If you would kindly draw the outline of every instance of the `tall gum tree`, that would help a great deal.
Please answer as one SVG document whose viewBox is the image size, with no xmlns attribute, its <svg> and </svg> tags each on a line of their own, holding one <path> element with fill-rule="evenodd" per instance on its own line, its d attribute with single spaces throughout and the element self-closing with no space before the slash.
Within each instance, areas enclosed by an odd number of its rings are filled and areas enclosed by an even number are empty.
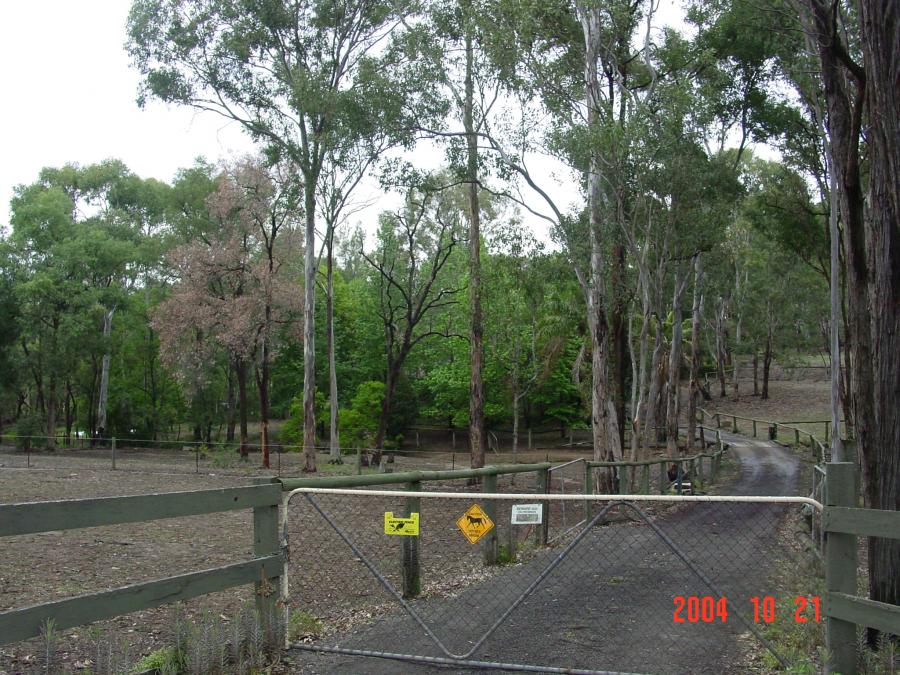
<svg viewBox="0 0 900 675">
<path fill-rule="evenodd" d="M 413 139 L 408 132 L 419 118 L 441 109 L 431 89 L 420 84 L 432 80 L 430 59 L 418 59 L 427 46 L 405 22 L 412 9 L 410 3 L 379 0 L 306 0 L 290 4 L 231 0 L 135 0 L 129 14 L 127 47 L 143 77 L 138 103 L 152 97 L 215 113 L 237 122 L 273 155 L 291 159 L 302 173 L 305 235 L 303 442 L 306 472 L 316 471 L 315 398 L 316 196 L 326 161 L 354 146 L 366 146 L 371 138 L 390 132 L 399 143 Z"/>
<path fill-rule="evenodd" d="M 897 74 L 900 62 L 896 46 L 900 31 L 900 16 L 895 3 L 860 2 L 858 18 L 840 2 L 826 3 L 821 0 L 792 0 L 817 51 L 824 92 L 830 166 L 833 171 L 842 226 L 848 295 L 849 331 L 853 368 L 850 385 L 858 458 L 862 468 L 865 503 L 871 508 L 900 510 L 900 411 L 895 403 L 900 382 L 896 360 L 900 339 L 900 192 L 897 184 L 898 166 Z M 869 543 L 869 595 L 874 600 L 900 605 L 900 541 L 872 537 Z M 865 182 L 861 157 L 870 157 L 869 177 Z M 877 644 L 877 630 L 868 632 L 870 644 Z"/>
</svg>

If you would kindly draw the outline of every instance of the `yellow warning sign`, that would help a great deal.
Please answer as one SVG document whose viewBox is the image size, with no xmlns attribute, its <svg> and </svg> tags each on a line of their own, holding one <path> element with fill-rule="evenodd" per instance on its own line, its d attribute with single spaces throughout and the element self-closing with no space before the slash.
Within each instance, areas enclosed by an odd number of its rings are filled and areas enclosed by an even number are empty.
<svg viewBox="0 0 900 675">
<path fill-rule="evenodd" d="M 457 524 L 459 528 L 471 544 L 475 544 L 479 540 L 494 527 L 494 523 L 482 509 L 478 504 L 473 504 L 462 517 L 457 520 Z"/>
<path fill-rule="evenodd" d="M 384 517 L 384 532 L 389 535 L 412 536 L 419 536 L 419 513 L 415 512 L 411 513 L 409 517 L 395 517 L 392 512 L 385 512 Z"/>
</svg>

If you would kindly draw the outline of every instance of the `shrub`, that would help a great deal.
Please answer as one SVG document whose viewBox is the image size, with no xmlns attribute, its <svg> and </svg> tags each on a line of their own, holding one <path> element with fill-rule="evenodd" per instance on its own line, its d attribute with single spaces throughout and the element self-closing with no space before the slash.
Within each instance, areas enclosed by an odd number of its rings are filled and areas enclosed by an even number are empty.
<svg viewBox="0 0 900 675">
<path fill-rule="evenodd" d="M 34 439 L 30 437 L 40 434 L 42 430 L 42 420 L 37 414 L 30 414 L 17 419 L 15 427 L 15 433 L 17 437 L 17 447 L 27 451 L 34 445 Z"/>
</svg>

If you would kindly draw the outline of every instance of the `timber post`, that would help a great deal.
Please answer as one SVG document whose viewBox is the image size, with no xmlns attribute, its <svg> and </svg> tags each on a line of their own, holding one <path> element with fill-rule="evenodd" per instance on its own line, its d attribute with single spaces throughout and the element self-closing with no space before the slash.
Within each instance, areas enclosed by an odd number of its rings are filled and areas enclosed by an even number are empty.
<svg viewBox="0 0 900 675">
<path fill-rule="evenodd" d="M 536 544 L 539 546 L 546 546 L 548 542 L 549 522 L 550 517 L 549 508 L 549 502 L 545 501 L 542 504 L 542 522 L 535 530 Z M 550 479 L 549 468 L 542 468 L 537 470 L 537 479 L 536 492 L 539 494 L 548 494 L 550 491 Z"/>
<path fill-rule="evenodd" d="M 584 462 L 584 494 L 587 495 L 593 494 L 593 473 L 592 468 L 588 462 Z M 585 501 L 585 518 L 589 521 L 593 514 L 593 501 Z"/>
<path fill-rule="evenodd" d="M 417 598 L 421 592 L 421 572 L 419 548 L 419 535 L 414 536 L 402 536 L 402 564 L 403 598 Z M 421 497 L 406 497 L 405 502 L 405 516 L 410 518 L 414 514 L 419 514 L 420 523 L 421 527 Z M 420 481 L 411 481 L 405 486 L 409 492 L 421 492 L 422 486 Z"/>
<path fill-rule="evenodd" d="M 111 465 L 112 470 L 116 470 L 116 438 L 112 436 L 111 441 L 111 461 L 112 467 Z"/>
<path fill-rule="evenodd" d="M 857 573 L 857 544 L 856 535 L 825 531 L 825 577 L 827 593 L 842 593 L 855 596 Z M 826 645 L 828 653 L 827 672 L 853 675 L 857 672 L 856 637 L 856 627 L 854 623 L 829 616 L 826 608 Z M 855 465 L 848 462 L 826 464 L 826 517 L 830 507 L 857 507 Z"/>
<path fill-rule="evenodd" d="M 483 507 L 485 513 L 495 524 L 494 528 L 483 537 L 483 556 L 485 565 L 496 565 L 498 560 L 498 537 L 499 519 L 497 515 L 496 501 L 487 499 Z M 484 476 L 482 483 L 482 492 L 486 494 L 492 494 L 497 492 L 497 474 Z"/>
<path fill-rule="evenodd" d="M 274 556 L 280 553 L 281 544 L 279 536 L 279 507 L 277 499 L 275 504 L 253 507 L 253 531 L 254 541 L 253 552 L 256 557 Z M 281 575 L 269 578 L 264 567 L 260 579 L 255 582 L 255 602 L 261 624 L 268 627 L 270 621 L 275 618 L 281 585 Z M 274 479 L 260 479 L 254 482 L 258 484 L 264 484 L 275 483 Z"/>
</svg>

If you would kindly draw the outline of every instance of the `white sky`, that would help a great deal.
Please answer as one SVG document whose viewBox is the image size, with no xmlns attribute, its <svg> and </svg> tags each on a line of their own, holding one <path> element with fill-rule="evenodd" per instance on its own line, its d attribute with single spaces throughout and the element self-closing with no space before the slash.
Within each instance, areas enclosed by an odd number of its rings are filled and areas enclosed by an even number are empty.
<svg viewBox="0 0 900 675">
<path fill-rule="evenodd" d="M 1 0 L 0 9 L 0 90 L 4 95 L 0 112 L 0 231 L 9 223 L 9 203 L 15 185 L 33 183 L 42 167 L 77 163 L 84 166 L 108 158 L 121 159 L 136 175 L 170 181 L 179 168 L 190 166 L 198 155 L 214 161 L 236 157 L 251 151 L 254 147 L 236 124 L 210 113 L 196 113 L 186 107 L 168 107 L 153 101 L 142 111 L 135 102 L 139 78 L 124 49 L 126 16 L 131 3 L 127 0 Z M 378 212 L 394 205 L 395 199 L 379 197 L 375 182 L 362 186 L 361 198 L 375 198 L 373 205 L 353 218 L 372 224 Z M 546 223 L 523 213 L 525 222 L 542 239 L 546 237 Z M 577 187 L 570 181 L 560 188 L 564 203 L 577 198 Z M 435 166 L 443 159 L 426 150 L 422 150 L 416 162 Z M 678 15 L 674 0 L 663 0 L 663 17 L 669 21 Z M 542 160 L 531 163 L 545 166 L 546 176 L 561 169 Z"/>
</svg>

